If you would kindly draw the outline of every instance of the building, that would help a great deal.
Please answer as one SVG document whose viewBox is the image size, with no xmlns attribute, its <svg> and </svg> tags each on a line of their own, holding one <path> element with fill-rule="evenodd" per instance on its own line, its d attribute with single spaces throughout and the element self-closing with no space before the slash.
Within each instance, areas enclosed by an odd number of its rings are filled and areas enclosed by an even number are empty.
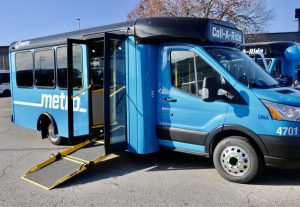
<svg viewBox="0 0 300 207">
<path fill-rule="evenodd" d="M 245 43 L 265 42 L 282 41 L 288 41 L 299 42 L 300 44 L 300 9 L 296 9 L 295 12 L 295 18 L 298 19 L 298 31 L 296 32 L 291 32 L 273 33 L 269 33 L 251 34 L 246 34 L 245 37 Z"/>
<path fill-rule="evenodd" d="M 9 70 L 9 66 L 8 53 L 9 47 L 7 46 L 0 46 L 0 70 Z"/>
</svg>

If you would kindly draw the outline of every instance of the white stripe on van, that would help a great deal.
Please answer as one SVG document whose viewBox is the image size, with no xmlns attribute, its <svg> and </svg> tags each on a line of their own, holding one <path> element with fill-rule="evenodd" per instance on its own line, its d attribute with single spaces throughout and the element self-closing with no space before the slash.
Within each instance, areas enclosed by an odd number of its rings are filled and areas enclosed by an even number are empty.
<svg viewBox="0 0 300 207">
<path fill-rule="evenodd" d="M 25 102 L 19 101 L 15 101 L 12 103 L 19 105 L 30 106 L 39 107 L 43 107 L 43 104 L 41 103 L 37 103 Z"/>
</svg>

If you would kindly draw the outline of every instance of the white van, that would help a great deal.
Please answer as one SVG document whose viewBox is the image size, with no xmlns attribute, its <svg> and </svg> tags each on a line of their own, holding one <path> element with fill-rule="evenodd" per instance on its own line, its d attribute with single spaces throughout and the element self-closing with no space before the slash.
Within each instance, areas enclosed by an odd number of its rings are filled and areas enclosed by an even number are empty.
<svg viewBox="0 0 300 207">
<path fill-rule="evenodd" d="M 5 70 L 0 70 L 0 94 L 1 96 L 5 96 L 6 97 L 11 95 L 10 86 L 10 75 L 9 71 Z"/>
</svg>

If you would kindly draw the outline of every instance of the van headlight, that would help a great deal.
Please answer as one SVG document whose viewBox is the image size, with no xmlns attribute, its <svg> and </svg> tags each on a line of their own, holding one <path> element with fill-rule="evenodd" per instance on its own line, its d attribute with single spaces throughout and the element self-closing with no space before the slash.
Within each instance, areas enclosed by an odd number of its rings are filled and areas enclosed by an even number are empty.
<svg viewBox="0 0 300 207">
<path fill-rule="evenodd" d="M 300 108 L 292 106 L 281 104 L 276 103 L 264 100 L 261 100 L 265 106 L 266 106 L 270 113 L 273 119 L 277 120 L 281 120 L 290 121 L 300 122 Z"/>
</svg>

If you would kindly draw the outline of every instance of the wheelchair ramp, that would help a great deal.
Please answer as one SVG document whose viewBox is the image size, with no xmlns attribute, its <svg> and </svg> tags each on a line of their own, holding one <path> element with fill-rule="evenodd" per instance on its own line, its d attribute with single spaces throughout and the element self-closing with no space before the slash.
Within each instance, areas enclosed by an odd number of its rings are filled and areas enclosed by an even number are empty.
<svg viewBox="0 0 300 207">
<path fill-rule="evenodd" d="M 49 159 L 33 167 L 26 172 L 21 178 L 31 183 L 48 190 L 53 188 L 66 181 L 70 179 L 76 175 L 82 172 L 105 159 L 110 155 L 105 155 L 104 143 L 103 141 L 93 140 L 88 140 L 84 142 L 74 146 L 59 153 L 55 155 L 51 155 Z"/>
</svg>

